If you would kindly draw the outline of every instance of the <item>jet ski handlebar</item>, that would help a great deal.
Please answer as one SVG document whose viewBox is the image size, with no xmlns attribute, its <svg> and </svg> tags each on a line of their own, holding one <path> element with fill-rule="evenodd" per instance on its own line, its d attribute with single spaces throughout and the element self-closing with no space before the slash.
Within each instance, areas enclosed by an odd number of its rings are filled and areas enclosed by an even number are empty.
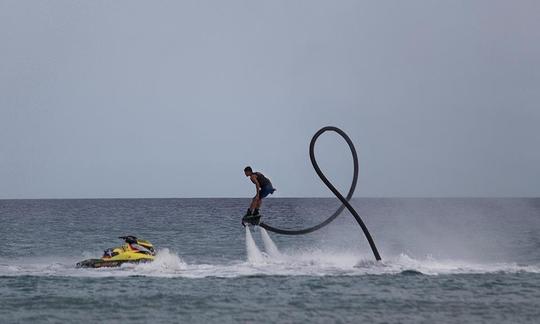
<svg viewBox="0 0 540 324">
<path fill-rule="evenodd" d="M 123 240 L 127 243 L 129 244 L 136 243 L 137 243 L 137 237 L 130 235 L 126 235 L 128 236 L 120 236 L 119 238 Z"/>
</svg>

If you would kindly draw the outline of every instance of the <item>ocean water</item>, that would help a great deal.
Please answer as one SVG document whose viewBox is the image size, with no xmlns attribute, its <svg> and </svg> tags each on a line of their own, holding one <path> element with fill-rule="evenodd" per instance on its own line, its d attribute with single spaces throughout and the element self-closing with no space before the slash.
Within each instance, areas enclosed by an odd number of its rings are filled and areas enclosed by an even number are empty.
<svg viewBox="0 0 540 324">
<path fill-rule="evenodd" d="M 285 236 L 266 232 L 259 228 L 242 228 L 240 219 L 249 201 L 245 199 L 117 199 L 95 200 L 0 200 L 0 323 L 33 322 L 111 322 L 128 321 L 132 323 L 187 322 L 386 323 L 540 323 L 540 199 L 366 199 L 353 199 L 353 204 L 368 226 L 383 258 L 382 262 L 375 261 L 359 227 L 347 211 L 333 223 L 318 232 L 303 236 Z M 269 224 L 283 228 L 301 228 L 316 224 L 338 207 L 336 199 L 290 199 L 270 198 L 265 203 L 263 220 Z M 153 242 L 159 252 L 156 261 L 148 264 L 127 265 L 114 269 L 75 269 L 75 263 L 87 258 L 99 257 L 104 249 L 122 243 L 117 237 L 128 233 Z"/>
</svg>

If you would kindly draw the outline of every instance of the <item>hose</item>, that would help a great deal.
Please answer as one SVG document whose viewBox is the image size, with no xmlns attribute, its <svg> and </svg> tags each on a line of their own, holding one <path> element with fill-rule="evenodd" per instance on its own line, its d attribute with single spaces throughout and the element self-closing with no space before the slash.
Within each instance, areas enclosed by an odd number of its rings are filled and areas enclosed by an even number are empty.
<svg viewBox="0 0 540 324">
<path fill-rule="evenodd" d="M 290 235 L 304 235 L 318 230 L 326 226 L 339 216 L 346 207 L 354 217 L 361 228 L 370 246 L 376 260 L 380 262 L 381 258 L 373 239 L 366 226 L 356 211 L 349 202 L 353 195 L 357 184 L 359 168 L 358 163 L 358 157 L 354 145 L 351 140 L 345 132 L 338 128 L 333 126 L 325 126 L 315 133 L 311 140 L 309 149 L 310 159 L 315 171 L 323 182 L 341 202 L 342 204 L 333 214 L 320 224 L 307 228 L 298 230 L 282 229 L 274 227 L 262 222 L 258 225 L 265 229 L 279 234 Z M 338 133 L 347 143 L 352 153 L 354 170 L 352 182 L 346 198 L 334 187 L 321 170 L 316 160 L 314 150 L 315 144 L 320 135 L 327 131 L 332 131 Z"/>
</svg>

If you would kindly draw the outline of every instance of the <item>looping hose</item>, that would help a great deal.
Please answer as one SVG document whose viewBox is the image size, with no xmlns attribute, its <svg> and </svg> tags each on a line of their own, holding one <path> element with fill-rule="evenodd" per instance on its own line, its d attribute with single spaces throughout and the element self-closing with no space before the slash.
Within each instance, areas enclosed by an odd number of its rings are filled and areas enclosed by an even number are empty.
<svg viewBox="0 0 540 324">
<path fill-rule="evenodd" d="M 262 222 L 258 225 L 268 230 L 279 234 L 290 235 L 301 235 L 310 233 L 318 230 L 326 226 L 339 216 L 346 207 L 354 217 L 362 229 L 377 261 L 381 260 L 380 255 L 370 234 L 366 226 L 358 214 L 349 202 L 353 195 L 357 184 L 359 168 L 358 163 L 358 157 L 354 145 L 351 140 L 344 131 L 336 127 L 330 126 L 326 126 L 317 131 L 311 139 L 309 151 L 311 163 L 317 174 L 323 182 L 341 202 L 342 204 L 328 219 L 317 225 L 304 229 L 297 230 L 279 229 Z M 347 195 L 346 198 L 334 187 L 321 170 L 316 160 L 314 150 L 315 144 L 320 135 L 327 131 L 332 131 L 337 133 L 345 139 L 352 153 L 354 170 L 353 179 Z"/>
</svg>

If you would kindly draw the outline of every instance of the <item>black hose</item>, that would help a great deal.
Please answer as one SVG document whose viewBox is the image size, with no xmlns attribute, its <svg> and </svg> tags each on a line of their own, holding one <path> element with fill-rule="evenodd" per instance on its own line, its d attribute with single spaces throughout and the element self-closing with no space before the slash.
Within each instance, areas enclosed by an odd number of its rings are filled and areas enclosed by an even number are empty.
<svg viewBox="0 0 540 324">
<path fill-rule="evenodd" d="M 349 201 L 352 197 L 357 184 L 359 167 L 358 166 L 358 157 L 354 145 L 351 140 L 344 131 L 336 127 L 330 126 L 326 126 L 317 131 L 311 139 L 309 151 L 311 162 L 316 172 L 323 182 L 342 203 L 342 205 L 327 219 L 318 225 L 304 229 L 296 230 L 279 229 L 262 222 L 258 225 L 268 230 L 279 234 L 290 235 L 301 235 L 310 233 L 320 229 L 326 226 L 339 216 L 346 207 L 349 210 L 356 220 L 362 229 L 368 241 L 376 260 L 380 262 L 381 258 L 380 255 L 370 234 L 366 226 L 354 208 L 350 205 Z M 354 173 L 352 182 L 347 196 L 345 197 L 337 190 L 325 176 L 318 165 L 315 157 L 314 148 L 318 137 L 326 131 L 334 131 L 344 138 L 350 148 L 353 158 Z"/>
</svg>

